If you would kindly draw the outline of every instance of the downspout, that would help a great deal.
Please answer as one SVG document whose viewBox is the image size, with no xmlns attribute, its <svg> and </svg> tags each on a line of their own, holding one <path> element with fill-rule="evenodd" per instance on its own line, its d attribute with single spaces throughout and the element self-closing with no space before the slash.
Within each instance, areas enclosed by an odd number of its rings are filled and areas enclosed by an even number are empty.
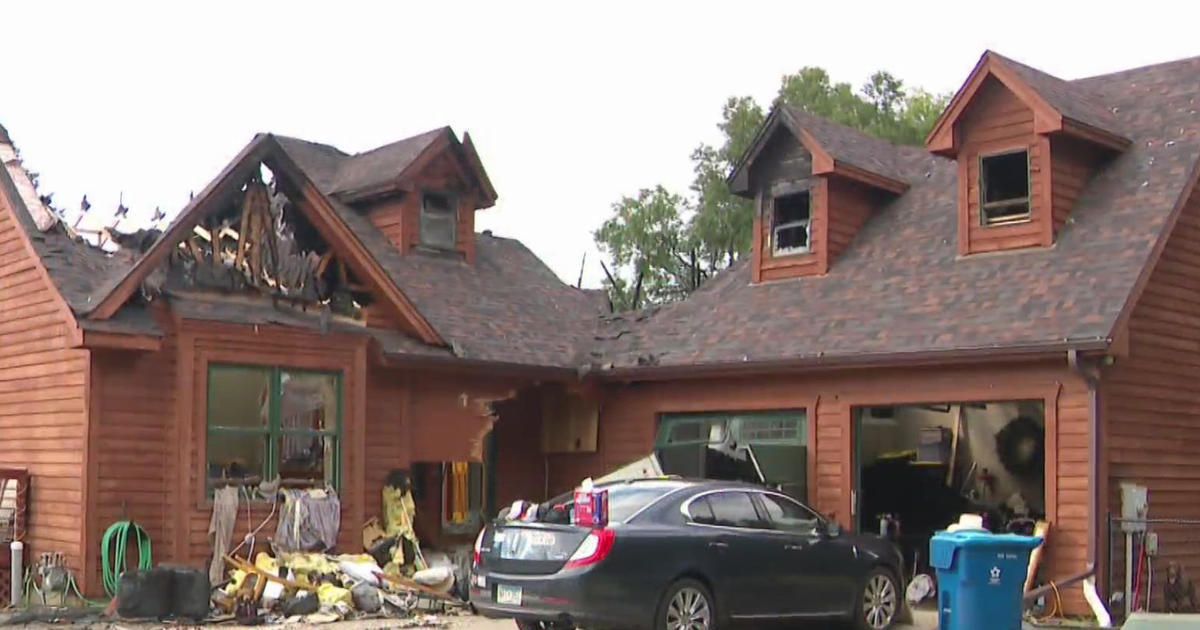
<svg viewBox="0 0 1200 630">
<path fill-rule="evenodd" d="M 1112 619 L 1096 589 L 1095 578 L 1095 568 L 1097 563 L 1098 511 L 1099 502 L 1098 495 L 1100 444 L 1100 425 L 1099 396 L 1100 370 L 1095 364 L 1081 361 L 1077 351 L 1072 349 L 1067 352 L 1068 363 L 1071 369 L 1083 378 L 1088 387 L 1088 423 L 1089 427 L 1088 456 L 1088 511 L 1087 566 L 1089 577 L 1083 580 L 1084 597 L 1101 627 L 1112 627 Z"/>
</svg>

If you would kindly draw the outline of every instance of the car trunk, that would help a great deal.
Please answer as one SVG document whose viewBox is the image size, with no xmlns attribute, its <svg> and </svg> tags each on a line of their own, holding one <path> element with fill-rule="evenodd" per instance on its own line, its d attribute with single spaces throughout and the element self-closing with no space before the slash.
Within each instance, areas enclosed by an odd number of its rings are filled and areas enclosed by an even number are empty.
<svg viewBox="0 0 1200 630">
<path fill-rule="evenodd" d="M 584 527 L 561 524 L 513 522 L 488 526 L 480 547 L 480 566 L 497 573 L 529 575 L 551 574 L 560 570 L 583 541 L 591 530 Z"/>
</svg>

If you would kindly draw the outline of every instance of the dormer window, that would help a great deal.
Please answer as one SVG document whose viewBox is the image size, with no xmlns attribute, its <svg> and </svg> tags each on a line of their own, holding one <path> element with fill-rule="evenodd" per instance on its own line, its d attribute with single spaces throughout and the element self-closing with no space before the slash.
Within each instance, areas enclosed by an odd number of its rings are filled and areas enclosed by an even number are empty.
<svg viewBox="0 0 1200 630">
<path fill-rule="evenodd" d="M 440 249 L 454 249 L 456 242 L 457 216 L 453 198 L 447 194 L 427 192 L 422 195 L 419 228 L 421 245 Z"/>
<path fill-rule="evenodd" d="M 811 243 L 811 213 L 810 194 L 806 191 L 799 193 L 774 198 L 772 222 L 772 254 L 776 256 L 806 253 L 810 251 Z"/>
<path fill-rule="evenodd" d="M 981 221 L 986 226 L 997 226 L 1029 221 L 1031 217 L 1030 206 L 1030 184 L 1028 151 L 1021 150 L 996 154 L 980 156 Z"/>
</svg>

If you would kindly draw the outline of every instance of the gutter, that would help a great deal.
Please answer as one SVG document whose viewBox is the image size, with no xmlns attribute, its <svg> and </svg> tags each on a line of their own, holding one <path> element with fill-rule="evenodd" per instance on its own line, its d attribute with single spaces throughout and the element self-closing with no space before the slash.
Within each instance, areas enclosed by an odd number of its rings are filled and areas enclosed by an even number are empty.
<svg viewBox="0 0 1200 630">
<path fill-rule="evenodd" d="M 1112 341 L 1106 337 L 1082 340 L 1037 344 L 1017 344 L 1006 346 L 985 346 L 939 350 L 919 350 L 915 351 L 837 355 L 814 355 L 794 358 L 762 361 L 747 357 L 739 362 L 731 361 L 712 363 L 657 366 L 637 366 L 592 370 L 601 379 L 620 380 L 663 380 L 678 377 L 726 376 L 732 373 L 752 374 L 788 370 L 823 369 L 837 367 L 858 368 L 944 364 L 950 362 L 1011 361 L 1051 357 L 1066 352 L 1069 360 L 1080 353 L 1101 352 L 1109 349 Z"/>
</svg>

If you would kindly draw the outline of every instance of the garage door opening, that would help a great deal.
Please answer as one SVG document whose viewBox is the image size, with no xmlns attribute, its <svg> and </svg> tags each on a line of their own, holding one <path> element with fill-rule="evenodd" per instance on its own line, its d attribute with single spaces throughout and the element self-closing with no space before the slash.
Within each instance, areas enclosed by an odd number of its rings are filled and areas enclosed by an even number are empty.
<svg viewBox="0 0 1200 630">
<path fill-rule="evenodd" d="M 901 546 L 908 568 L 930 573 L 927 557 L 928 543 L 933 533 L 958 521 L 961 514 L 981 515 L 985 527 L 994 532 L 1031 533 L 1037 521 L 1045 518 L 1045 438 L 1044 403 L 1038 401 L 913 404 L 854 408 L 856 477 L 855 510 L 860 531 L 885 533 Z"/>
<path fill-rule="evenodd" d="M 760 411 L 665 414 L 661 416 L 655 446 L 655 451 L 664 473 L 693 478 L 745 481 L 769 485 L 803 502 L 807 500 L 808 461 L 807 452 L 807 418 L 804 410 Z"/>
</svg>

